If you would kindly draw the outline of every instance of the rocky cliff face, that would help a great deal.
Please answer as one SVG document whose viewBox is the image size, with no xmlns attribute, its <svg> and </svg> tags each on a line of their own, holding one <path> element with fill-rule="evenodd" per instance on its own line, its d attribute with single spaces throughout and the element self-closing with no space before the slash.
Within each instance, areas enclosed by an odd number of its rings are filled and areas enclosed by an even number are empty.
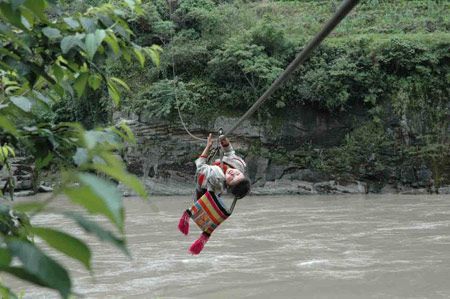
<svg viewBox="0 0 450 299">
<path fill-rule="evenodd" d="M 348 130 L 349 126 L 336 116 L 305 109 L 290 110 L 283 118 L 282 123 L 271 123 L 267 121 L 245 121 L 229 138 L 237 152 L 244 157 L 248 165 L 248 174 L 253 183 L 252 194 L 305 194 L 328 193 L 367 193 L 367 186 L 362 182 L 352 182 L 345 186 L 339 185 L 324 175 L 308 169 L 304 169 L 288 161 L 284 163 L 279 163 L 252 153 L 252 145 L 256 144 L 268 151 L 274 148 L 282 147 L 288 150 L 294 150 L 306 142 L 324 145 L 332 145 L 337 143 Z M 195 171 L 194 161 L 202 151 L 205 143 L 194 139 L 186 133 L 179 121 L 172 122 L 160 119 L 153 119 L 141 116 L 122 116 L 136 135 L 137 145 L 128 147 L 124 157 L 129 171 L 141 177 L 152 194 L 187 194 L 192 192 L 194 185 L 193 179 Z M 217 132 L 220 127 L 226 131 L 234 125 L 238 118 L 221 116 L 212 122 L 198 122 L 188 119 L 188 129 L 195 135 L 202 138 L 206 137 L 208 132 Z"/>
<path fill-rule="evenodd" d="M 344 185 L 325 174 L 304 167 L 286 159 L 273 159 L 268 155 L 261 156 L 260 152 L 270 152 L 282 148 L 288 153 L 293 152 L 306 143 L 322 146 L 330 146 L 338 144 L 349 130 L 351 125 L 345 121 L 345 117 L 315 111 L 310 108 L 303 107 L 286 109 L 286 113 L 279 118 L 283 121 L 247 120 L 229 137 L 238 154 L 245 158 L 248 166 L 248 175 L 252 182 L 252 194 L 259 195 L 286 194 L 334 194 L 365 193 L 369 192 L 423 194 L 431 191 L 446 194 L 450 194 L 450 186 L 444 186 L 432 191 L 423 183 L 430 180 L 431 172 L 427 169 L 412 169 L 401 176 L 402 180 L 375 189 L 364 182 L 356 181 L 348 182 Z M 121 114 L 116 116 L 116 121 L 124 118 L 135 134 L 138 144 L 128 146 L 123 156 L 129 171 L 140 177 L 151 194 L 173 195 L 178 194 L 192 194 L 194 186 L 195 160 L 204 148 L 205 142 L 196 140 L 187 134 L 179 120 L 172 121 L 141 116 Z M 15 186 L 15 192 L 30 194 L 34 185 L 41 192 L 51 191 L 51 182 L 34 182 L 32 161 L 24 158 L 15 158 L 12 162 L 11 176 Z M 190 131 L 198 137 L 205 138 L 209 132 L 216 132 L 222 127 L 226 132 L 239 118 L 221 116 L 212 121 L 196 121 L 185 117 Z M 5 169 L 0 170 L 0 188 L 4 190 L 9 175 Z M 255 145 L 259 149 L 254 151 Z"/>
</svg>

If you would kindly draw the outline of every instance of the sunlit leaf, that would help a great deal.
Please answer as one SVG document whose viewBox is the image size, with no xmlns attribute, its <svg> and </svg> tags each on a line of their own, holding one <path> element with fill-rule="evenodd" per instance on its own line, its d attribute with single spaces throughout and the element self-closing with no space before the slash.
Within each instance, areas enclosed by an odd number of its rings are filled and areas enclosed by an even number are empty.
<svg viewBox="0 0 450 299">
<path fill-rule="evenodd" d="M 51 228 L 37 227 L 33 227 L 32 232 L 37 236 L 46 241 L 50 246 L 72 258 L 79 260 L 89 271 L 91 268 L 90 262 L 91 260 L 91 252 L 87 245 L 83 241 L 68 234 Z"/>
<path fill-rule="evenodd" d="M 74 86 L 74 88 L 79 98 L 80 97 L 83 95 L 83 94 L 85 90 L 88 78 L 89 78 L 89 74 L 87 73 L 81 73 L 77 78 L 75 81 Z"/>
<path fill-rule="evenodd" d="M 109 80 L 108 80 L 107 84 L 108 90 L 108 92 L 114 103 L 117 107 L 120 103 L 120 93 L 117 88 L 113 81 Z"/>
<path fill-rule="evenodd" d="M 34 245 L 28 242 L 14 239 L 7 241 L 7 245 L 12 255 L 18 258 L 22 262 L 24 270 L 35 277 L 41 282 L 51 288 L 58 290 L 62 297 L 67 297 L 71 290 L 71 280 L 66 270 L 58 263 L 46 255 Z"/>
<path fill-rule="evenodd" d="M 122 52 L 121 50 L 124 59 L 128 62 L 130 63 L 131 61 L 131 56 L 130 52 L 128 48 L 122 48 Z"/>
<path fill-rule="evenodd" d="M 140 49 L 136 47 L 133 48 L 133 49 L 136 57 L 139 62 L 142 68 L 143 66 L 144 68 L 145 62 L 145 57 Z"/>
<path fill-rule="evenodd" d="M 61 82 L 63 80 L 64 76 L 64 71 L 59 65 L 55 64 L 52 66 L 53 74 L 58 82 Z"/>
<path fill-rule="evenodd" d="M 77 213 L 65 213 L 68 217 L 76 221 L 77 224 L 81 227 L 88 233 L 96 235 L 99 240 L 111 243 L 112 244 L 121 250 L 127 255 L 130 255 L 126 247 L 125 240 L 117 237 L 111 232 L 103 228 L 96 223 Z"/>
<path fill-rule="evenodd" d="M 115 82 L 119 84 L 126 89 L 126 90 L 131 91 L 128 85 L 122 80 L 116 77 L 111 77 L 110 80 Z"/>
<path fill-rule="evenodd" d="M 89 85 L 93 90 L 97 90 L 100 87 L 101 83 L 101 78 L 100 76 L 96 74 L 92 74 L 91 76 L 90 74 L 88 81 Z"/>
<path fill-rule="evenodd" d="M 108 44 L 112 50 L 115 55 L 118 55 L 120 51 L 119 43 L 118 42 L 116 37 L 113 32 L 108 32 L 107 36 L 105 38 L 106 43 L 108 43 Z"/>
<path fill-rule="evenodd" d="M 0 116 L 0 128 L 12 134 L 17 136 L 18 134 L 18 132 L 13 122 L 12 122 L 7 118 L 3 116 Z"/>
<path fill-rule="evenodd" d="M 160 46 L 154 45 L 152 46 L 147 48 L 143 48 L 145 49 L 145 51 L 155 65 L 155 66 L 159 67 L 160 63 L 160 55 L 162 51 L 162 49 Z"/>
</svg>

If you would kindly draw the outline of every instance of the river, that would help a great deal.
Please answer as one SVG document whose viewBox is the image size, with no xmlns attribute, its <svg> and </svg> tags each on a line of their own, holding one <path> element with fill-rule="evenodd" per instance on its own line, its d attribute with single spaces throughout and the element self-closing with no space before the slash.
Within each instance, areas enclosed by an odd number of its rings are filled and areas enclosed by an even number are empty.
<svg viewBox="0 0 450 299">
<path fill-rule="evenodd" d="M 190 255 L 187 250 L 200 233 L 191 220 L 191 232 L 187 237 L 178 232 L 177 225 L 180 215 L 190 202 L 188 197 L 157 197 L 148 202 L 133 198 L 126 198 L 126 228 L 132 260 L 118 250 L 91 237 L 87 238 L 94 253 L 93 259 L 94 277 L 76 262 L 57 255 L 70 268 L 76 292 L 86 298 L 450 298 L 450 196 L 359 195 L 355 196 L 281 196 L 271 197 L 251 196 L 239 201 L 234 214 L 216 230 L 199 257 Z M 70 222 L 56 214 L 45 213 L 32 220 L 34 224 L 58 227 L 86 239 L 82 232 Z M 59 298 L 55 292 L 7 279 L 16 292 L 24 291 L 24 298 Z M 68 206 L 63 199 L 56 205 Z"/>
</svg>

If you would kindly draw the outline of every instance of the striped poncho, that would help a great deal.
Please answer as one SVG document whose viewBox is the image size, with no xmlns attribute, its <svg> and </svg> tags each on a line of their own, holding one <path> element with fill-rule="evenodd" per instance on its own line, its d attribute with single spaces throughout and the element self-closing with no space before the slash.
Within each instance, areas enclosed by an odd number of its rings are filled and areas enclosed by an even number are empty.
<svg viewBox="0 0 450 299">
<path fill-rule="evenodd" d="M 191 208 L 187 210 L 188 214 L 199 227 L 202 231 L 210 235 L 220 224 L 230 216 L 229 212 L 223 206 L 213 192 L 208 191 L 196 201 Z"/>
</svg>

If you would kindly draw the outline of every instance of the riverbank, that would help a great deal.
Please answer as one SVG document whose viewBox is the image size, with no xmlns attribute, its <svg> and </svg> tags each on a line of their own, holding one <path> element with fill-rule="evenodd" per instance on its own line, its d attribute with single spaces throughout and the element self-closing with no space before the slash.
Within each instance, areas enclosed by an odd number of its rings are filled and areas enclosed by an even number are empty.
<svg viewBox="0 0 450 299">
<path fill-rule="evenodd" d="M 414 188 L 409 186 L 395 185 L 387 185 L 381 188 L 379 192 L 370 192 L 366 183 L 357 181 L 346 184 L 341 184 L 333 180 L 319 182 L 315 183 L 306 181 L 281 179 L 267 182 L 263 185 L 253 184 L 251 191 L 251 195 L 322 195 L 333 194 L 337 195 L 342 194 L 395 194 L 414 195 L 437 194 L 450 194 L 450 186 L 444 186 L 436 189 L 424 188 Z M 193 184 L 190 182 L 161 180 L 155 179 L 145 179 L 144 183 L 150 195 L 163 195 L 167 196 L 178 195 L 191 195 L 193 191 Z M 123 192 L 124 196 L 135 196 L 133 193 L 120 186 L 120 190 Z"/>
</svg>

